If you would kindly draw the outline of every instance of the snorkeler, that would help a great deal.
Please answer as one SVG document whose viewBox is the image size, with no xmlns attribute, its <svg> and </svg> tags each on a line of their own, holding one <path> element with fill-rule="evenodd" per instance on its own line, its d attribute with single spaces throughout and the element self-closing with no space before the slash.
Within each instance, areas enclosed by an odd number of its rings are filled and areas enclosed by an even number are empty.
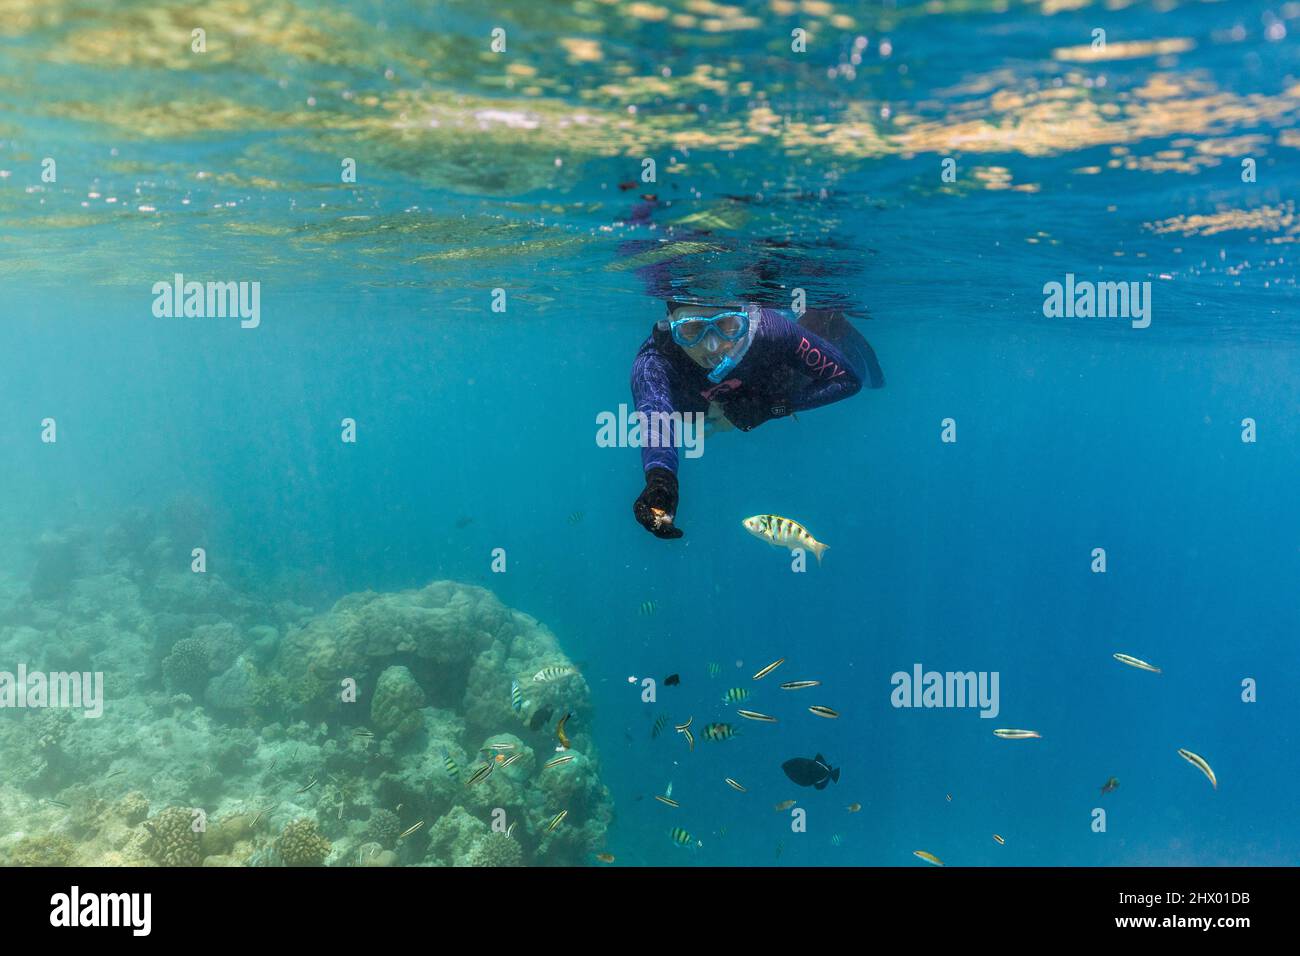
<svg viewBox="0 0 1300 956">
<path fill-rule="evenodd" d="M 645 487 L 634 503 L 635 520 L 660 539 L 680 538 L 684 533 L 675 524 L 678 503 L 677 454 L 672 413 L 704 413 L 715 431 L 733 426 L 747 432 L 767 421 L 848 398 L 864 387 L 880 388 L 884 378 L 870 345 L 839 311 L 809 310 L 800 316 L 752 303 L 707 305 L 668 300 L 668 316 L 658 323 L 634 360 L 631 383 L 636 409 L 660 432 L 641 445 Z"/>
</svg>

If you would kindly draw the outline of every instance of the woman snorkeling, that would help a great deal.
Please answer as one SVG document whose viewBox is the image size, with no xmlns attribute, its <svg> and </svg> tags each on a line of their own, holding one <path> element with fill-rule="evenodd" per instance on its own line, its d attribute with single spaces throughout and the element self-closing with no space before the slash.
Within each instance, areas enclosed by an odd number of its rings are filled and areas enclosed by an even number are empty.
<svg viewBox="0 0 1300 956">
<path fill-rule="evenodd" d="M 680 538 L 684 532 L 675 525 L 678 503 L 677 457 L 674 414 L 703 413 L 715 430 L 732 426 L 747 432 L 767 421 L 848 398 L 864 387 L 881 388 L 884 378 L 871 347 L 839 311 L 809 310 L 801 316 L 752 303 L 717 305 L 668 300 L 666 318 L 659 322 L 639 351 L 633 364 L 631 384 L 636 410 L 664 431 L 641 444 L 645 487 L 633 505 L 636 521 L 659 538 Z"/>
</svg>

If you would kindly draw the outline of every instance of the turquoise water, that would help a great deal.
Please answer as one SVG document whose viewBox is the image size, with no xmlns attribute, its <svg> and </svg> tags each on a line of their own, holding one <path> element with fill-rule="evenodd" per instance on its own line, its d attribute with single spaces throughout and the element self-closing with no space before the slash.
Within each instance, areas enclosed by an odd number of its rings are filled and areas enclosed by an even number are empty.
<svg viewBox="0 0 1300 956">
<path fill-rule="evenodd" d="M 80 614 L 65 593 L 33 597 L 34 540 L 75 527 L 95 539 L 132 509 L 161 514 L 178 498 L 199 513 L 211 574 L 268 606 L 285 599 L 320 613 L 352 591 L 399 592 L 445 578 L 482 587 L 548 626 L 590 690 L 579 721 L 615 814 L 601 843 L 535 862 L 578 862 L 607 851 L 622 865 L 919 865 L 917 849 L 956 865 L 1292 864 L 1300 850 L 1295 762 L 1299 426 L 1294 213 L 1299 5 L 1260 3 L 623 3 L 116 4 L 0 3 L 0 404 L 5 503 L 0 512 L 0 666 L 81 666 L 74 651 L 48 659 Z M 849 306 L 881 359 L 888 386 L 751 432 L 716 435 L 681 469 L 680 541 L 657 541 L 631 520 L 642 477 L 636 450 L 597 447 L 595 416 L 628 402 L 631 359 L 662 311 L 636 269 L 662 253 L 674 283 L 693 294 Z M 0 805 L 5 833 L 77 833 L 75 821 L 31 807 L 81 784 L 112 800 L 129 788 L 98 764 L 7 786 Z M 891 707 L 892 673 L 925 670 L 998 672 L 1001 713 Z M 1044 286 L 1069 274 L 1095 281 L 1151 282 L 1151 320 L 1044 317 Z M 153 284 L 186 278 L 260 283 L 260 320 L 155 317 Z M 823 564 L 794 575 L 788 556 L 748 537 L 739 521 L 760 512 L 794 517 L 831 546 Z M 262 806 L 232 767 L 228 792 L 161 783 L 154 801 Z M 126 663 L 131 697 L 164 699 L 162 636 Z M 742 725 L 732 741 L 650 734 L 659 713 Z M 842 777 L 823 792 L 793 787 L 780 764 L 822 752 Z M 383 742 L 393 766 L 416 777 L 436 743 L 417 737 Z M 777 724 L 743 721 L 719 698 L 737 685 Z M 354 847 L 356 833 L 299 799 L 337 847 Z M 357 771 L 364 803 L 397 805 L 373 773 Z M 682 676 L 647 704 L 630 678 Z M 628 222 L 641 194 L 658 197 L 652 227 Z M 772 806 L 794 797 L 806 812 L 806 833 Z M 1217 773 L 1217 790 L 1176 751 L 1200 753 Z M 207 734 L 277 721 L 217 717 Z M 322 710 L 328 734 L 346 737 L 355 722 Z M 1123 667 L 1115 651 L 1160 665 L 1161 675 Z M 1000 727 L 1036 729 L 1039 740 L 998 740 Z M 818 678 L 817 690 L 779 691 L 779 681 Z M 207 53 L 192 53 L 190 29 L 206 24 Z M 675 847 L 671 827 L 684 827 L 702 846 Z M 114 656 L 104 637 L 90 639 L 96 663 Z M 779 657 L 787 663 L 758 683 L 750 675 Z M 57 443 L 40 441 L 44 418 L 57 420 Z M 357 421 L 357 442 L 339 441 L 344 418 Z M 806 53 L 790 51 L 793 29 L 807 30 Z M 676 809 L 652 800 L 672 783 Z"/>
</svg>

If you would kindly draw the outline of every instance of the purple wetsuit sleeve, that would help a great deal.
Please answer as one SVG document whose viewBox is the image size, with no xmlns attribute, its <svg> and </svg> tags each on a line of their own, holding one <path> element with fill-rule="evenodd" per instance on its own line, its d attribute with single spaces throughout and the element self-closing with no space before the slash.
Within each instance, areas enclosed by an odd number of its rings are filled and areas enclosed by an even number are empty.
<svg viewBox="0 0 1300 956">
<path fill-rule="evenodd" d="M 815 408 L 847 398 L 857 393 L 862 388 L 862 381 L 838 347 L 811 331 L 791 322 L 772 310 L 764 309 L 764 330 L 775 346 L 774 352 L 805 378 L 806 384 L 792 400 L 792 410 L 796 412 Z"/>
<path fill-rule="evenodd" d="M 679 464 L 672 418 L 668 416 L 674 411 L 673 386 L 673 374 L 669 363 L 654 346 L 652 341 L 646 341 L 634 361 L 631 377 L 631 386 L 636 410 L 646 415 L 646 421 L 665 421 L 668 434 L 661 437 L 658 448 L 643 435 L 641 454 L 644 472 L 659 466 L 676 474 Z M 661 413 L 665 418 L 659 418 L 653 413 Z"/>
</svg>

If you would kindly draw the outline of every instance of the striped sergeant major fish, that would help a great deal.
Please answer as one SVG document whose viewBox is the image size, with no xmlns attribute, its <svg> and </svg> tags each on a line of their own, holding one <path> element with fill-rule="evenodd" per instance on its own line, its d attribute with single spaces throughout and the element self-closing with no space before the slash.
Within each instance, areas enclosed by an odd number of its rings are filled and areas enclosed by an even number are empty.
<svg viewBox="0 0 1300 956">
<path fill-rule="evenodd" d="M 772 514 L 761 514 L 744 519 L 742 523 L 746 530 L 756 537 L 775 546 L 788 548 L 792 551 L 798 547 L 813 552 L 819 564 L 828 545 L 817 541 L 805 527 L 793 520 Z"/>
<path fill-rule="evenodd" d="M 687 831 L 680 827 L 673 827 L 669 832 L 670 839 L 677 845 L 685 847 L 693 845 L 697 847 L 702 846 L 702 841 L 698 841 Z"/>
<path fill-rule="evenodd" d="M 444 748 L 441 754 L 444 768 L 449 777 L 458 779 L 460 775 L 460 770 L 458 765 Z"/>
</svg>

